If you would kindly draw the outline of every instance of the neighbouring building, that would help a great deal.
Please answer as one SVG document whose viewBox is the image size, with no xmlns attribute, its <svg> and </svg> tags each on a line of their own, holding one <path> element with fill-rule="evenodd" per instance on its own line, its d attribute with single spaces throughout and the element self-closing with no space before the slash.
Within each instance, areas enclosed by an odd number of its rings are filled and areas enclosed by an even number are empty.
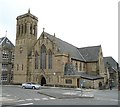
<svg viewBox="0 0 120 107">
<path fill-rule="evenodd" d="M 38 30 L 37 27 L 38 22 L 38 18 L 30 13 L 29 9 L 28 13 L 21 15 L 17 17 L 16 32 L 16 41 L 15 50 L 14 71 L 14 84 L 20 84 L 24 82 L 34 82 L 38 83 L 42 85 L 58 86 L 69 87 L 79 87 L 94 88 L 98 88 L 101 82 L 102 86 L 106 85 L 107 76 L 104 64 L 102 48 L 101 45 L 81 48 L 79 48 L 62 40 L 58 38 L 57 38 L 55 34 L 51 35 L 43 30 L 43 31 L 38 39 L 37 38 L 37 34 Z"/>
<path fill-rule="evenodd" d="M 120 92 L 120 68 L 119 66 L 118 75 L 118 89 Z"/>
<path fill-rule="evenodd" d="M 1 39 L 0 37 L 0 72 L 1 76 L 0 74 L 1 79 L 1 83 L 4 84 L 9 84 L 13 82 L 13 74 L 14 60 L 14 46 L 10 40 L 6 37 L 2 37 Z"/>
<path fill-rule="evenodd" d="M 111 57 L 104 57 L 105 68 L 107 75 L 106 73 L 107 77 L 107 83 L 109 86 L 110 82 L 112 82 L 112 86 L 116 87 L 118 84 L 118 76 L 119 68 L 119 64 Z"/>
</svg>

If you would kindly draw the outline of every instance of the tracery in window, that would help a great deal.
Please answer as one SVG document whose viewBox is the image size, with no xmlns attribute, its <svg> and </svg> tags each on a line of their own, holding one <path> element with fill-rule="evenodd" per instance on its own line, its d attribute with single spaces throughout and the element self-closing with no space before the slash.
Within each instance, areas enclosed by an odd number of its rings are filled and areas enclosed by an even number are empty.
<svg viewBox="0 0 120 107">
<path fill-rule="evenodd" d="M 42 69 L 46 69 L 46 49 L 45 45 L 43 45 L 41 46 L 40 55 L 40 68 Z"/>
<path fill-rule="evenodd" d="M 52 69 L 52 51 L 50 49 L 48 52 L 48 69 Z"/>
</svg>

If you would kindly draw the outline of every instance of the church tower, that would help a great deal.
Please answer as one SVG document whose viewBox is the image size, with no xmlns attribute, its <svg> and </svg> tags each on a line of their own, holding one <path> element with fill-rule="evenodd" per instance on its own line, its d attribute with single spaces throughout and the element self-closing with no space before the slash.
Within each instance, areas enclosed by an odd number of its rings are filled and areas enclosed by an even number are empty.
<svg viewBox="0 0 120 107">
<path fill-rule="evenodd" d="M 37 28 L 38 18 L 30 13 L 30 9 L 29 8 L 28 13 L 21 15 L 16 18 L 17 22 L 16 27 L 16 39 L 15 52 L 14 69 L 14 83 L 20 83 L 27 82 L 28 80 L 28 57 L 31 52 L 31 50 L 33 46 L 37 40 Z"/>
</svg>

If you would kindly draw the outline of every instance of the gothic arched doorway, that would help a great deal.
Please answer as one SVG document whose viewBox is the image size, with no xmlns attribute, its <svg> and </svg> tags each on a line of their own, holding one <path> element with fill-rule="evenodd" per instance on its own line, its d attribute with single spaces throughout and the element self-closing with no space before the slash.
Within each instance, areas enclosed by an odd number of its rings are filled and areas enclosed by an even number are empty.
<svg viewBox="0 0 120 107">
<path fill-rule="evenodd" d="M 77 78 L 77 88 L 80 88 L 80 80 L 81 79 Z"/>
<path fill-rule="evenodd" d="M 41 81 L 41 85 L 42 87 L 45 83 L 46 85 L 46 80 L 44 76 L 42 76 Z"/>
</svg>

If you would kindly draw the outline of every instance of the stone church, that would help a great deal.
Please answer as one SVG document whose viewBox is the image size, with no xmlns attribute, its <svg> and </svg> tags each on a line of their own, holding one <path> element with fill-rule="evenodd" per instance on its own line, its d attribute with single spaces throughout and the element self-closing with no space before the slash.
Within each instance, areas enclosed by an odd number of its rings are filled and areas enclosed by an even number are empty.
<svg viewBox="0 0 120 107">
<path fill-rule="evenodd" d="M 24 82 L 33 82 L 38 83 L 42 85 L 52 86 L 73 87 L 99 88 L 100 81 L 104 86 L 107 78 L 104 65 L 102 49 L 101 45 L 97 46 L 93 46 L 81 48 L 79 48 L 62 40 L 58 38 L 57 38 L 55 34 L 52 35 L 44 31 L 44 28 L 39 38 L 37 40 L 37 33 L 38 31 L 37 26 L 38 22 L 38 18 L 30 13 L 30 10 L 28 10 L 28 13 L 21 15 L 16 18 L 17 22 L 16 27 L 16 42 L 15 49 L 14 70 L 14 84 L 20 84 Z"/>
</svg>

